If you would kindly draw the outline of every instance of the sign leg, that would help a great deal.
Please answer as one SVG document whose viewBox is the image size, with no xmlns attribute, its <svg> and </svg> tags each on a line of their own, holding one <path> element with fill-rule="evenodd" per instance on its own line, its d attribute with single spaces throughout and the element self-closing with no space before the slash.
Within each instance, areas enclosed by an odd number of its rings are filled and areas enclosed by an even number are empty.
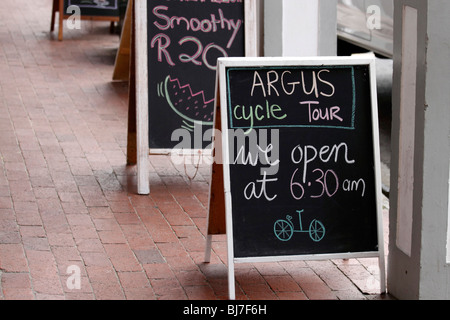
<svg viewBox="0 0 450 320">
<path fill-rule="evenodd" d="M 61 41 L 63 40 L 63 29 L 64 11 L 64 0 L 59 0 L 59 22 L 58 29 L 59 27 L 58 36 L 58 40 Z"/>
<path fill-rule="evenodd" d="M 211 253 L 212 239 L 212 235 L 208 235 L 206 241 L 205 258 L 204 257 L 205 263 L 210 263 Z"/>
<path fill-rule="evenodd" d="M 128 113 L 128 125 L 127 148 L 127 164 L 132 165 L 137 163 L 137 140 L 136 107 L 136 74 L 135 70 L 136 66 L 135 61 L 135 42 L 134 21 L 130 31 L 131 35 L 130 36 L 130 53 L 129 76 L 129 90 Z"/>
<path fill-rule="evenodd" d="M 137 68 L 144 70 L 144 73 L 136 72 L 135 82 L 136 86 L 136 126 L 137 136 L 136 140 L 137 150 L 137 184 L 138 194 L 145 195 L 150 194 L 149 173 L 149 145 L 148 118 L 149 114 L 148 105 L 148 74 L 146 70 L 148 70 L 147 61 L 148 54 L 146 46 L 138 45 L 144 43 L 147 38 L 147 23 L 145 14 L 138 14 L 142 12 L 147 12 L 147 1 L 133 1 L 134 8 L 133 13 L 133 29 L 134 34 L 133 39 L 134 43 L 131 47 L 135 49 L 135 63 Z"/>
<path fill-rule="evenodd" d="M 385 260 L 384 253 L 382 257 L 380 254 L 379 260 L 380 278 L 380 288 L 381 294 L 385 294 L 387 293 L 386 282 L 386 275 Z"/>
<path fill-rule="evenodd" d="M 50 31 L 52 32 L 54 31 L 55 23 L 56 13 L 58 10 L 58 0 L 53 0 L 52 11 L 51 22 L 51 26 Z"/>
<path fill-rule="evenodd" d="M 234 300 L 236 299 L 235 286 L 235 277 L 234 262 L 232 257 L 229 257 L 228 260 L 228 282 L 229 294 L 229 298 L 230 300 Z"/>
</svg>

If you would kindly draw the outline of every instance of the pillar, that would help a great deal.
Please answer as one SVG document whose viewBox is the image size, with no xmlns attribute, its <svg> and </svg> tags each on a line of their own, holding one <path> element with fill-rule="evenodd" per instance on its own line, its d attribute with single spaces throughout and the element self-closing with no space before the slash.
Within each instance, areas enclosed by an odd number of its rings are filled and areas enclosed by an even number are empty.
<svg viewBox="0 0 450 320">
<path fill-rule="evenodd" d="M 392 137 L 391 182 L 389 230 L 388 289 L 391 294 L 400 299 L 450 299 L 450 292 L 449 216 L 450 138 L 450 62 L 450 36 L 448 32 L 450 25 L 450 3 L 446 0 L 395 0 L 395 24 Z"/>
<path fill-rule="evenodd" d="M 264 44 L 265 56 L 294 56 L 298 57 L 303 56 L 332 56 L 336 55 L 337 49 L 337 0 L 265 0 L 264 7 Z"/>
</svg>

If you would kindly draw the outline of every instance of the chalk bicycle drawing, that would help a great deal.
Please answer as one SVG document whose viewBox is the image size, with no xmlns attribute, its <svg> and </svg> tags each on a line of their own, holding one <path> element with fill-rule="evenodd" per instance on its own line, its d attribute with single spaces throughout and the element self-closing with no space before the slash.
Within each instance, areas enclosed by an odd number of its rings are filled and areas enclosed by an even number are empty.
<svg viewBox="0 0 450 320">
<path fill-rule="evenodd" d="M 316 219 L 311 222 L 308 229 L 306 230 L 303 229 L 302 220 L 301 214 L 305 211 L 303 210 L 297 210 L 299 217 L 299 229 L 295 229 L 294 223 L 292 221 L 293 217 L 289 215 L 286 216 L 286 220 L 281 219 L 276 221 L 274 224 L 274 232 L 276 237 L 281 241 L 285 242 L 289 241 L 292 237 L 294 233 L 308 233 L 311 239 L 315 242 L 320 242 L 324 238 L 325 234 L 325 228 L 322 222 Z"/>
</svg>

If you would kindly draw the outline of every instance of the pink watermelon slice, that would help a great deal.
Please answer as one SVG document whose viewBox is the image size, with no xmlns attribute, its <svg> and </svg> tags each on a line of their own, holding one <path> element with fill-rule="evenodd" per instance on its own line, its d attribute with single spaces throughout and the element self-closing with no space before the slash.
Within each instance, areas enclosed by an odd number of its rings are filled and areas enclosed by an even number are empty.
<svg viewBox="0 0 450 320">
<path fill-rule="evenodd" d="M 158 85 L 158 95 L 164 97 L 170 106 L 175 112 L 178 115 L 185 120 L 194 124 L 208 125 L 212 125 L 214 113 L 212 105 L 215 99 L 207 100 L 206 101 L 204 91 L 200 91 L 196 93 L 193 92 L 190 84 L 181 85 L 181 84 L 178 78 L 173 79 L 168 75 L 165 80 Z"/>
</svg>

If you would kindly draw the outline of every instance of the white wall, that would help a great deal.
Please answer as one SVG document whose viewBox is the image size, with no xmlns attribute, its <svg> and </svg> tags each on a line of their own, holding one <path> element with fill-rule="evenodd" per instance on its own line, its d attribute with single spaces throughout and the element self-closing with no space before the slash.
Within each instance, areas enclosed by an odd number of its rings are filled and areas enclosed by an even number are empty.
<svg viewBox="0 0 450 320">
<path fill-rule="evenodd" d="M 427 65 L 425 97 L 424 154 L 424 184 L 422 223 L 422 241 L 420 298 L 427 299 L 450 299 L 450 268 L 448 264 L 447 241 L 449 213 L 449 182 L 450 134 L 450 65 L 449 61 L 450 53 L 450 36 L 448 30 L 450 30 L 450 2 L 446 0 L 430 0 L 428 4 L 428 32 Z"/>
<path fill-rule="evenodd" d="M 265 56 L 304 56 L 315 56 L 336 55 L 337 47 L 336 18 L 337 0 L 265 0 L 264 31 L 265 35 L 264 39 L 265 47 L 264 45 Z"/>
</svg>

